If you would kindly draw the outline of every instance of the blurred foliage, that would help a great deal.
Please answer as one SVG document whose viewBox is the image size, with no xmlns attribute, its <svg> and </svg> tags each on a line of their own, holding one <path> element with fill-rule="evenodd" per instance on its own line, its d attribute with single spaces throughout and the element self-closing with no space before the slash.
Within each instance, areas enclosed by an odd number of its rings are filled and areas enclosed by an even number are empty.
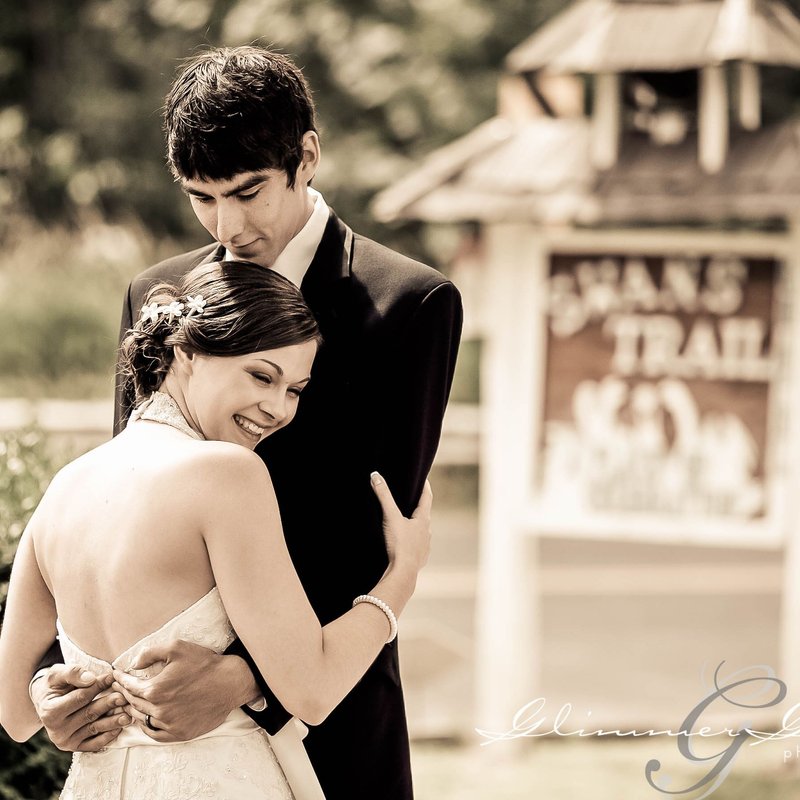
<svg viewBox="0 0 800 800">
<path fill-rule="evenodd" d="M 58 465 L 46 447 L 43 435 L 34 429 L 0 436 L 0 602 L 4 608 L 13 557 L 22 532 Z M 0 800 L 22 800 L 54 797 L 63 783 L 70 756 L 57 750 L 42 733 L 25 743 L 19 744 L 11 740 L 0 728 Z"/>
<path fill-rule="evenodd" d="M 44 375 L 45 391 L 76 395 L 108 385 L 121 291 L 131 276 L 160 258 L 209 241 L 165 167 L 159 107 L 182 59 L 203 46 L 258 42 L 290 54 L 306 72 L 318 105 L 324 157 L 316 182 L 336 211 L 358 230 L 415 257 L 442 266 L 453 240 L 441 227 L 411 222 L 386 229 L 370 218 L 369 203 L 376 193 L 418 165 L 424 155 L 466 133 L 495 112 L 497 83 L 507 53 L 566 5 L 562 0 L 170 0 L 39 0 L 7 5 L 0 20 L 0 236 L 4 244 L 0 259 L 0 392 L 7 394 Z M 764 74 L 764 117 L 768 120 L 792 110 L 800 96 L 800 71 L 771 69 Z M 472 397 L 477 391 L 463 369 L 454 391 Z M 800 0 L 788 2 L 798 12 Z"/>
<path fill-rule="evenodd" d="M 159 108 L 180 59 L 204 45 L 235 45 L 257 41 L 292 55 L 308 76 L 318 104 L 324 156 L 318 182 L 330 203 L 356 228 L 422 257 L 426 246 L 418 225 L 380 231 L 369 216 L 368 203 L 377 191 L 403 175 L 424 154 L 469 131 L 494 113 L 497 81 L 507 53 L 566 4 L 555 0 L 169 0 L 39 0 L 35 3 L 8 4 L 0 21 L 0 235 L 12 229 L 19 216 L 80 226 L 87 218 L 119 221 L 140 220 L 154 236 L 177 236 L 186 247 L 207 241 L 165 168 Z M 798 72 L 784 71 L 765 79 L 765 116 L 784 111 L 800 94 Z M 800 11 L 800 0 L 789 0 L 789 5 Z"/>
<path fill-rule="evenodd" d="M 366 234 L 378 232 L 366 208 L 376 191 L 402 175 L 424 153 L 469 130 L 494 112 L 496 80 L 506 53 L 562 4 L 553 0 L 325 0 L 74 0 L 40 0 L 31 4 L 10 4 L 0 21 L 0 222 L 8 229 L 19 214 L 42 221 L 79 225 L 88 218 L 141 221 L 155 235 L 171 234 L 193 245 L 207 240 L 165 169 L 159 108 L 180 59 L 201 45 L 235 45 L 257 41 L 292 55 L 303 68 L 316 94 L 323 139 L 323 165 L 317 182 L 340 214 Z M 407 240 L 412 251 L 420 248 L 416 227 L 388 236 Z"/>
<path fill-rule="evenodd" d="M 11 4 L 0 20 L 0 238 L 0 394 L 106 395 L 113 379 L 113 359 L 122 294 L 129 278 L 160 258 L 209 241 L 166 169 L 159 108 L 181 59 L 203 46 L 259 42 L 292 55 L 306 73 L 318 102 L 324 160 L 316 182 L 334 208 L 357 229 L 416 257 L 436 262 L 437 235 L 414 222 L 391 230 L 379 229 L 367 210 L 373 194 L 411 169 L 425 153 L 470 130 L 494 112 L 496 83 L 505 53 L 562 4 L 553 1 L 496 0 L 290 0 L 40 0 L 33 4 Z"/>
<path fill-rule="evenodd" d="M 71 231 L 57 225 L 46 228 L 22 220 L 7 237 L 6 246 L 0 254 L 0 396 L 52 396 L 70 398 L 110 396 L 114 373 L 114 362 L 124 290 L 130 277 L 161 256 L 150 236 L 134 226 L 93 223 Z"/>
</svg>

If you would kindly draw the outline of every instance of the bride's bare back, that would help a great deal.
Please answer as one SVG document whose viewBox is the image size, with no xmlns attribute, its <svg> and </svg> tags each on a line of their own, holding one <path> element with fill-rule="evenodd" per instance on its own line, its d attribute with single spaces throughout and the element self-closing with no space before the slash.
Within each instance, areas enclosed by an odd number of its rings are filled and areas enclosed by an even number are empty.
<svg viewBox="0 0 800 800">
<path fill-rule="evenodd" d="M 223 506 L 229 499 L 214 492 L 203 470 L 220 450 L 237 447 L 228 443 L 197 441 L 170 427 L 156 422 L 137 421 L 119 436 L 69 464 L 54 479 L 36 515 L 42 515 L 33 540 L 41 572 L 56 601 L 58 615 L 65 629 L 83 650 L 107 661 L 193 603 L 213 586 L 215 582 L 201 530 L 210 505 Z"/>
<path fill-rule="evenodd" d="M 388 633 L 385 614 L 362 603 L 322 628 L 294 569 L 283 537 L 278 506 L 266 467 L 253 450 L 227 441 L 200 441 L 162 423 L 138 420 L 114 440 L 81 457 L 58 474 L 21 538 L 11 579 L 5 623 L 0 638 L 0 703 L 3 725 L 14 737 L 26 738 L 40 725 L 27 693 L 27 681 L 50 642 L 57 615 L 74 644 L 87 654 L 109 661 L 191 605 L 216 584 L 231 624 L 269 686 L 289 712 L 312 724 L 320 723 L 349 691 L 380 651 Z M 428 488 L 413 519 L 403 519 L 383 481 L 373 484 L 384 511 L 390 566 L 372 591 L 399 613 L 406 604 L 428 551 L 430 495 Z"/>
</svg>

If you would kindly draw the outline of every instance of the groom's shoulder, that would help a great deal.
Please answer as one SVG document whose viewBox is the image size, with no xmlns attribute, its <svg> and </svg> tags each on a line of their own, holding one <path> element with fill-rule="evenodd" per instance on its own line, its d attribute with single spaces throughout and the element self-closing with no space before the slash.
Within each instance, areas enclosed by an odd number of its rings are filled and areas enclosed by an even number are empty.
<svg viewBox="0 0 800 800">
<path fill-rule="evenodd" d="M 178 281 L 188 272 L 210 255 L 217 247 L 217 243 L 212 243 L 188 252 L 183 253 L 166 259 L 152 266 L 135 276 L 131 282 L 131 289 L 133 294 L 146 292 L 149 287 L 162 282 L 172 283 Z"/>
<path fill-rule="evenodd" d="M 424 297 L 441 286 L 453 286 L 447 277 L 437 270 L 421 262 L 392 249 L 360 234 L 354 233 L 353 238 L 351 264 L 351 277 L 367 289 L 368 294 L 377 297 L 408 296 Z"/>
</svg>

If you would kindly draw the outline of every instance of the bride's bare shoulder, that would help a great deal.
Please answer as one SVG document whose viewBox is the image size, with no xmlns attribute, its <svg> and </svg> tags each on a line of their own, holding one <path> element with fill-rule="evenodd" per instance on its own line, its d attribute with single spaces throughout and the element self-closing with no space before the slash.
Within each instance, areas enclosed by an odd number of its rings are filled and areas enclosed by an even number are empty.
<svg viewBox="0 0 800 800">
<path fill-rule="evenodd" d="M 232 506 L 252 507 L 253 503 L 267 502 L 272 503 L 274 492 L 267 467 L 255 452 L 237 444 L 215 441 L 196 442 L 180 469 L 181 477 L 178 481 L 197 505 L 206 507 L 210 504 L 216 507 L 222 506 L 229 510 Z"/>
<path fill-rule="evenodd" d="M 240 445 L 222 441 L 205 441 L 195 443 L 191 449 L 190 460 L 193 466 L 202 466 L 206 474 L 217 477 L 249 475 L 259 475 L 263 478 L 267 471 L 266 466 L 260 457 L 253 451 Z"/>
</svg>

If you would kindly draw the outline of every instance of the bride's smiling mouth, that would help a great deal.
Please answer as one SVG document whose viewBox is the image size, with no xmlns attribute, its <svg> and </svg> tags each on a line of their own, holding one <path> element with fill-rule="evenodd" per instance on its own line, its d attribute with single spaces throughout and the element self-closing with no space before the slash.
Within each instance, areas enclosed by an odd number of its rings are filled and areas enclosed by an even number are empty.
<svg viewBox="0 0 800 800">
<path fill-rule="evenodd" d="M 257 425 L 250 420 L 237 414 L 233 414 L 233 419 L 239 428 L 254 438 L 260 438 L 267 429 Z"/>
</svg>

